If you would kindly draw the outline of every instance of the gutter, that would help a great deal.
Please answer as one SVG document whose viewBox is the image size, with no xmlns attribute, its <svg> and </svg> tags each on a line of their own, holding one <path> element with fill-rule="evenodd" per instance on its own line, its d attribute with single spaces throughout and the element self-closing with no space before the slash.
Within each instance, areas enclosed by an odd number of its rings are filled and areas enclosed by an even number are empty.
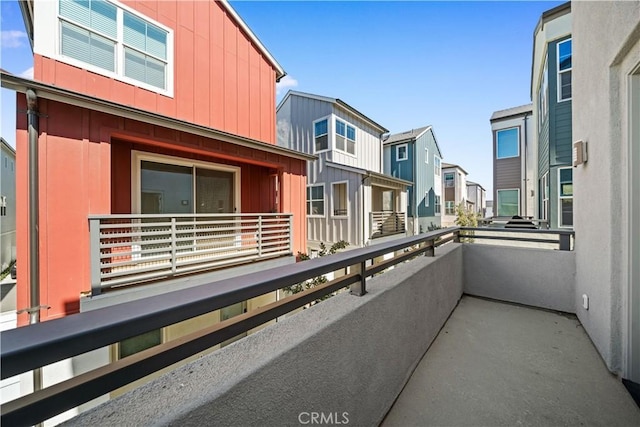
<svg viewBox="0 0 640 427">
<path fill-rule="evenodd" d="M 3 88 L 10 89 L 17 92 L 26 93 L 28 89 L 33 89 L 39 98 L 47 99 L 132 119 L 193 134 L 244 147 L 307 161 L 316 159 L 319 157 L 245 137 L 151 112 L 105 100 L 32 80 L 19 77 L 0 70 L 1 84 Z"/>
</svg>

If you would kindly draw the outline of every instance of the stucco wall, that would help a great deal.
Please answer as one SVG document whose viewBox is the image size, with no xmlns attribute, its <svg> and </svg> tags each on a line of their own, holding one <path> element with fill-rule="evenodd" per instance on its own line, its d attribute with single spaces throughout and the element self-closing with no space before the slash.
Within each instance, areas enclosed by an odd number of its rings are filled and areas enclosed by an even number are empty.
<svg viewBox="0 0 640 427">
<path fill-rule="evenodd" d="M 571 251 L 554 251 L 546 249 L 522 248 L 469 244 L 464 246 L 464 292 L 468 294 L 572 313 L 575 313 L 575 253 Z"/>
<path fill-rule="evenodd" d="M 629 281 L 629 215 L 628 204 L 630 192 L 629 149 L 629 76 L 640 63 L 640 2 L 580 2 L 573 2 L 573 139 L 587 141 L 589 156 L 587 163 L 574 169 L 574 228 L 578 237 L 576 244 L 576 299 L 587 293 L 590 300 L 589 311 L 578 306 L 577 315 L 610 369 L 616 373 L 624 370 L 624 356 L 629 338 L 627 334 Z"/>
<path fill-rule="evenodd" d="M 420 257 L 411 262 L 399 265 L 392 271 L 368 280 L 369 293 L 360 298 L 344 293 L 289 318 L 160 378 L 130 393 L 113 400 L 72 420 L 70 425 L 149 425 L 153 424 L 196 425 L 299 425 L 301 413 L 321 412 L 353 425 L 375 425 L 379 424 L 421 358 L 456 305 L 462 293 L 462 248 L 455 243 L 438 249 L 436 258 Z"/>
</svg>

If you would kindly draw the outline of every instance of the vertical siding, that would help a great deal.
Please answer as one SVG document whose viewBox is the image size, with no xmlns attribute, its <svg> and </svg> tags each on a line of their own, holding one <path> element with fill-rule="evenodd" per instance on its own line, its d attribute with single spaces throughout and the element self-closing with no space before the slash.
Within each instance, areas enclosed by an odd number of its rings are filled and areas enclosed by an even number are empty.
<svg viewBox="0 0 640 427">
<path fill-rule="evenodd" d="M 126 105 L 271 143 L 275 143 L 275 71 L 257 48 L 218 2 L 210 1 L 197 2 L 172 0 L 152 2 L 142 1 L 124 1 L 123 3 L 174 30 L 174 95 L 170 97 L 76 67 L 39 54 L 34 55 L 34 76 L 36 80 Z"/>
<path fill-rule="evenodd" d="M 403 144 L 397 144 L 389 145 L 384 149 L 388 151 L 389 160 L 389 168 L 384 171 L 388 175 L 415 183 L 414 163 L 415 155 L 414 153 L 415 141 L 406 143 L 407 147 L 407 160 L 397 160 L 397 146 Z M 413 217 L 415 212 L 415 198 L 416 190 L 413 185 L 409 187 L 407 191 L 407 211 L 408 216 Z"/>
</svg>

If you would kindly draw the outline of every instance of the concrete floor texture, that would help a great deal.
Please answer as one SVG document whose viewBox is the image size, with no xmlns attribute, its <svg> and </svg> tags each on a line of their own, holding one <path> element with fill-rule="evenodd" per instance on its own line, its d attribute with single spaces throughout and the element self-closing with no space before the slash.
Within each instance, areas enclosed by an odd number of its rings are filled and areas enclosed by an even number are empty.
<svg viewBox="0 0 640 427">
<path fill-rule="evenodd" d="M 512 426 L 522 425 L 537 426 L 640 426 L 640 410 L 619 380 L 609 372 L 578 320 L 575 316 L 471 297 L 465 295 L 418 366 L 407 384 L 383 422 L 382 427 L 401 426 Z"/>
</svg>

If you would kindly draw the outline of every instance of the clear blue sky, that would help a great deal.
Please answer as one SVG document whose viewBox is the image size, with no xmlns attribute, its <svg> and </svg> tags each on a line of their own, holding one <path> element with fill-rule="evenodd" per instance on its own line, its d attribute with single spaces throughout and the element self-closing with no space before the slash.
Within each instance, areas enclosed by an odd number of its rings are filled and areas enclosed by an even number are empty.
<svg viewBox="0 0 640 427">
<path fill-rule="evenodd" d="M 271 2 L 233 1 L 232 5 L 288 73 L 278 87 L 278 102 L 289 88 L 341 99 L 395 133 L 427 125 L 433 125 L 445 162 L 459 164 L 469 172 L 468 179 L 478 182 L 486 188 L 490 197 L 492 186 L 492 141 L 489 119 L 494 111 L 529 103 L 533 31 L 542 13 L 562 3 L 557 1 L 533 2 L 381 2 L 295 2 L 287 1 Z M 0 4 L 2 38 L 1 67 L 16 74 L 29 75 L 32 59 L 17 2 L 3 0 Z M 15 140 L 15 94 L 2 90 L 2 136 L 13 145 Z"/>
</svg>

